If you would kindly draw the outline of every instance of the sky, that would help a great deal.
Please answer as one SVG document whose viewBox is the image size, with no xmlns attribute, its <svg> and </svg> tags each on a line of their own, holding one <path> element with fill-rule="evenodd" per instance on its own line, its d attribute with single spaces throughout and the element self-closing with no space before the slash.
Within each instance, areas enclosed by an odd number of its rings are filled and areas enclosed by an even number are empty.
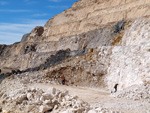
<svg viewBox="0 0 150 113">
<path fill-rule="evenodd" d="M 50 19 L 57 14 L 58 14 L 71 7 L 74 2 L 78 1 L 80 0 L 0 0 L 0 44 L 12 44 L 16 42 L 19 42 L 24 34 L 28 33 L 37 26 L 44 26 L 49 19 Z"/>
</svg>

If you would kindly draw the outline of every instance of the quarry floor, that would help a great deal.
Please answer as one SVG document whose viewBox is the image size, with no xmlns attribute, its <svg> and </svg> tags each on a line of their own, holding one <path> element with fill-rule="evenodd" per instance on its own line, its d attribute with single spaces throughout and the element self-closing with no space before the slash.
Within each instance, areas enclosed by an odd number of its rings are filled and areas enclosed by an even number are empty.
<svg viewBox="0 0 150 113">
<path fill-rule="evenodd" d="M 80 100 L 88 103 L 92 106 L 95 107 L 99 107 L 108 109 L 115 112 L 112 113 L 150 113 L 150 103 L 139 101 L 130 100 L 122 98 L 117 98 L 113 96 L 110 92 L 103 89 L 97 89 L 82 87 L 69 86 L 63 85 L 56 85 L 40 83 L 36 83 L 34 84 L 29 84 L 28 88 L 29 87 L 32 87 L 46 90 L 47 89 L 50 87 L 53 87 L 62 91 L 64 90 L 68 90 L 70 95 L 74 96 L 78 96 Z"/>
</svg>

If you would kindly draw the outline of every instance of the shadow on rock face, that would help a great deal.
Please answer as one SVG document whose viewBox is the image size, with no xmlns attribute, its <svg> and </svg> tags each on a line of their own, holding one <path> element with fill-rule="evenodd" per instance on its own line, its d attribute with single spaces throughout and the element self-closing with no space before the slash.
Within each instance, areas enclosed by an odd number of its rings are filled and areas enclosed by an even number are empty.
<svg viewBox="0 0 150 113">
<path fill-rule="evenodd" d="M 21 42 L 26 42 L 32 40 L 37 40 L 38 38 L 38 37 L 42 36 L 43 32 L 44 32 L 44 28 L 42 26 L 38 26 L 34 28 L 31 32 L 24 35 L 23 36 L 21 40 Z"/>
<path fill-rule="evenodd" d="M 7 46 L 5 45 L 0 45 L 0 56 L 1 56 Z"/>
<path fill-rule="evenodd" d="M 114 36 L 119 33 L 120 33 L 120 31 L 124 30 L 124 28 L 126 21 L 125 20 L 121 20 L 123 21 L 119 21 L 116 25 L 114 25 L 112 29 L 113 29 L 112 37 L 113 36 Z"/>
<path fill-rule="evenodd" d="M 20 74 L 24 72 L 23 71 L 17 70 L 12 70 L 11 72 L 5 73 L 0 74 L 0 83 L 6 78 L 16 74 Z"/>
<path fill-rule="evenodd" d="M 44 30 L 44 28 L 40 26 L 38 27 L 36 27 L 36 31 L 38 36 L 41 36 L 43 34 Z"/>
<path fill-rule="evenodd" d="M 54 65 L 58 64 L 67 59 L 72 57 L 84 55 L 86 52 L 86 50 L 78 50 L 74 51 L 66 50 L 60 50 L 53 56 L 52 56 L 46 60 L 48 61 L 45 62 L 45 64 L 39 66 L 31 69 L 33 71 L 37 71 L 41 69 L 45 69 L 51 67 L 53 65 Z"/>
<path fill-rule="evenodd" d="M 24 54 L 27 54 L 31 52 L 35 52 L 36 50 L 36 45 L 35 44 L 33 45 L 27 45 L 24 50 Z"/>
<path fill-rule="evenodd" d="M 10 74 L 12 73 L 5 73 L 4 75 L 4 73 L 0 75 L 0 83 L 6 78 L 12 75 Z"/>
<path fill-rule="evenodd" d="M 45 63 L 41 65 L 34 68 L 29 68 L 25 70 L 19 71 L 21 70 L 13 70 L 9 73 L 1 74 L 0 77 L 0 83 L 6 78 L 12 75 L 19 74 L 27 72 L 39 71 L 39 70 L 48 68 L 54 65 L 59 64 L 63 61 L 69 58 L 77 56 L 85 55 L 87 51 L 88 50 L 79 50 L 71 51 L 68 49 L 66 50 L 62 50 L 56 51 L 58 52 L 54 55 L 53 55 L 47 59 Z"/>
</svg>

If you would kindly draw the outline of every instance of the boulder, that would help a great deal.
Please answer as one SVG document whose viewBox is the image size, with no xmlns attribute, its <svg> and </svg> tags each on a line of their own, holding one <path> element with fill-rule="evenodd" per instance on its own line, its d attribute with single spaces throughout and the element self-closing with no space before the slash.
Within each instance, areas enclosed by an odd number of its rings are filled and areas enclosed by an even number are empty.
<svg viewBox="0 0 150 113">
<path fill-rule="evenodd" d="M 53 107 L 51 106 L 49 106 L 45 105 L 47 106 L 42 105 L 41 107 L 40 105 L 39 111 L 40 113 L 44 113 L 48 111 L 52 111 Z"/>
</svg>

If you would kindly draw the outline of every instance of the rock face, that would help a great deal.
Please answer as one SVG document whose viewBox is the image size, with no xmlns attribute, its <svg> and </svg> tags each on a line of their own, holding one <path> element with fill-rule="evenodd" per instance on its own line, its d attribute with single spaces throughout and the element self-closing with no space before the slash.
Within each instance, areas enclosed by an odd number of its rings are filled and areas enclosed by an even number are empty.
<svg viewBox="0 0 150 113">
<path fill-rule="evenodd" d="M 150 15 L 149 9 L 149 5 L 148 5 L 150 2 L 149 0 L 124 0 L 91 0 L 93 1 L 86 0 L 82 0 L 80 1 L 75 3 L 72 8 L 69 9 L 58 15 L 57 15 L 52 19 L 48 21 L 44 28 L 46 32 L 42 35 L 45 37 L 48 37 L 43 40 L 48 41 L 57 41 L 61 38 L 59 37 L 65 36 L 79 34 L 93 30 L 98 28 L 103 25 L 107 25 L 106 24 L 118 21 L 131 19 L 134 18 L 142 17 Z"/>
<path fill-rule="evenodd" d="M 104 65 L 102 69 L 103 71 L 103 75 L 107 75 L 104 80 L 105 85 L 109 88 L 116 83 L 120 83 L 119 88 L 122 88 L 130 86 L 134 84 L 149 83 L 149 77 L 148 70 L 149 54 L 148 55 L 149 49 L 148 45 L 149 37 L 149 14 L 150 16 L 149 6 L 150 0 L 122 0 L 114 1 L 108 0 L 104 1 L 96 0 L 88 1 L 90 0 L 81 0 L 81 1 L 74 3 L 72 7 L 62 13 L 57 15 L 51 19 L 46 23 L 44 27 L 40 26 L 34 28 L 29 34 L 25 34 L 20 42 L 9 46 L 5 45 L 0 45 L 0 66 L 3 72 L 8 72 L 11 70 L 15 70 L 19 69 L 23 71 L 24 70 L 32 70 L 29 68 L 35 68 L 39 70 L 42 65 L 46 64 L 47 60 L 52 58 L 51 56 L 56 54 L 56 51 L 69 49 L 70 51 L 79 50 L 83 50 L 91 48 L 99 48 L 94 50 L 98 51 L 92 54 L 99 58 L 92 58 L 94 63 L 85 64 L 91 68 L 89 73 L 97 72 L 94 75 L 98 74 L 99 69 L 92 68 L 92 65 L 97 63 Z M 104 48 L 109 48 L 105 52 L 100 50 Z M 96 60 L 100 58 L 103 60 L 96 61 Z M 105 58 L 103 61 L 104 56 Z"/>
<path fill-rule="evenodd" d="M 120 88 L 124 88 L 135 84 L 149 84 L 149 78 L 150 76 L 148 71 L 149 71 L 150 54 L 149 52 L 150 46 L 149 48 L 150 36 L 150 28 L 147 26 L 150 26 L 150 19 L 148 18 L 139 18 L 141 19 L 137 19 L 134 23 L 131 24 L 130 28 L 126 31 L 125 32 L 123 37 L 121 41 L 120 42 L 119 46 L 113 48 L 112 51 L 112 55 L 110 56 L 111 60 L 108 73 L 107 79 L 110 85 L 111 85 L 111 81 L 113 83 L 115 82 L 120 84 L 119 86 Z"/>
<path fill-rule="evenodd" d="M 46 23 L 44 27 L 40 26 L 35 27 L 31 32 L 23 36 L 21 42 L 15 43 L 11 45 L 0 45 L 0 68 L 2 72 L 0 76 L 0 81 L 2 85 L 6 85 L 7 83 L 5 79 L 9 78 L 17 79 L 13 76 L 18 76 L 23 83 L 44 82 L 48 82 L 56 84 L 61 84 L 61 78 L 64 77 L 68 80 L 67 85 L 105 88 L 109 90 L 112 90 L 115 84 L 118 84 L 118 91 L 133 85 L 141 85 L 141 86 L 150 84 L 149 64 L 150 60 L 150 11 L 150 0 L 80 0 L 79 2 L 75 2 L 71 8 L 55 16 Z M 26 102 L 31 100 L 28 98 L 32 97 L 32 92 L 28 92 L 26 88 L 26 95 L 21 95 L 18 97 L 14 97 L 19 100 L 18 104 L 23 104 L 23 99 Z M 52 103 L 49 99 L 44 103 L 47 103 L 45 107 L 44 104 L 40 104 L 39 109 L 40 112 L 46 112 L 56 107 L 47 105 L 49 102 Z M 126 98 L 128 94 L 121 93 L 117 95 Z M 33 106 L 27 104 L 27 108 L 31 110 Z M 27 72 L 28 77 L 23 79 Z M 32 76 L 35 73 L 39 73 L 38 75 Z M 41 95 L 43 95 L 43 91 L 40 91 Z M 18 73 L 12 73 L 13 70 Z M 90 112 L 94 112 L 92 108 Z M 3 98 L 5 98 L 4 94 Z"/>
</svg>

